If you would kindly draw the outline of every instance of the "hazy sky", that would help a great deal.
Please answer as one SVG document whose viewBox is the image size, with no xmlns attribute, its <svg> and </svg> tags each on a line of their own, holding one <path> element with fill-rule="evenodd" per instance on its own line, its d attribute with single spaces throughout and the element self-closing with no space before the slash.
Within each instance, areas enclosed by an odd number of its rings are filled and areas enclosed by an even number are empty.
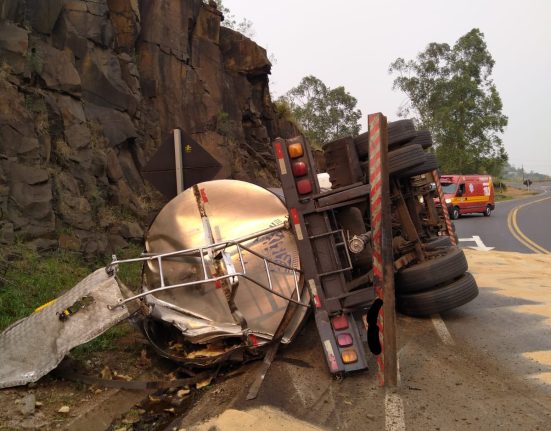
<svg viewBox="0 0 551 431">
<path fill-rule="evenodd" d="M 397 109 L 405 101 L 405 94 L 392 90 L 393 77 L 388 74 L 389 64 L 398 57 L 412 59 L 431 42 L 444 42 L 453 45 L 459 37 L 476 27 L 484 33 L 487 46 L 495 61 L 493 77 L 503 102 L 503 111 L 510 120 L 502 138 L 511 163 L 518 167 L 551 175 L 551 0 L 500 1 L 496 0 L 415 0 L 372 1 L 368 0 L 329 1 L 322 0 L 224 0 L 224 4 L 238 18 L 246 18 L 253 22 L 255 35 L 253 39 L 276 57 L 269 83 L 273 95 L 278 96 L 297 85 L 303 76 L 313 74 L 331 87 L 344 86 L 348 92 L 358 99 L 358 106 L 364 115 L 361 126 L 366 129 L 366 114 L 381 111 L 391 121 L 397 119 Z"/>
</svg>

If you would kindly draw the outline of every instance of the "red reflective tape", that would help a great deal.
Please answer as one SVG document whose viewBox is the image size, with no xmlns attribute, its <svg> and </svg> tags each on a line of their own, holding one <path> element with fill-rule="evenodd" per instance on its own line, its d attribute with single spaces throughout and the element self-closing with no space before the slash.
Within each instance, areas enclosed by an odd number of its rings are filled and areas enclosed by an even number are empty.
<svg viewBox="0 0 551 431">
<path fill-rule="evenodd" d="M 370 176 L 370 183 L 374 185 L 373 186 L 381 184 L 381 165 L 379 162 L 375 167 L 375 162 L 372 167 L 370 164 L 370 170 L 371 168 L 372 172 Z"/>
<path fill-rule="evenodd" d="M 377 129 L 376 135 L 372 137 L 372 138 L 369 145 L 369 150 L 374 156 L 374 157 L 378 158 L 379 156 L 380 155 L 374 153 L 380 150 L 381 144 L 381 140 L 379 131 Z"/>
<path fill-rule="evenodd" d="M 379 114 L 369 114 L 368 117 L 368 122 L 369 128 L 374 128 L 380 121 Z"/>
<path fill-rule="evenodd" d="M 257 337 L 253 334 L 249 334 L 249 339 L 251 343 L 254 347 L 257 347 L 258 345 L 258 341 Z"/>
<path fill-rule="evenodd" d="M 208 203 L 208 200 L 205 189 L 203 188 L 200 189 L 201 198 L 204 203 Z"/>
<path fill-rule="evenodd" d="M 320 297 L 316 295 L 312 298 L 314 299 L 315 307 L 317 308 L 321 308 L 321 302 L 319 298 Z"/>
<path fill-rule="evenodd" d="M 382 219 L 382 213 L 381 209 L 377 209 L 379 210 L 373 210 L 372 225 L 372 230 L 375 231 L 380 231 L 380 226 Z"/>
<path fill-rule="evenodd" d="M 293 224 L 298 225 L 300 224 L 300 220 L 298 212 L 299 211 L 295 208 L 291 208 L 290 211 L 291 219 Z"/>
<path fill-rule="evenodd" d="M 283 159 L 284 154 L 283 153 L 283 149 L 281 143 L 275 143 L 274 146 L 277 160 L 278 159 Z"/>
</svg>

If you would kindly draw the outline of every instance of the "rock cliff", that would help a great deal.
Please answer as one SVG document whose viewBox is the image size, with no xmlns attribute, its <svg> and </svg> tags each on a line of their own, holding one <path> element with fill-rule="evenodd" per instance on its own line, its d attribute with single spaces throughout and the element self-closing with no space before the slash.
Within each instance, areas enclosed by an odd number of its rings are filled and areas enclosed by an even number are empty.
<svg viewBox="0 0 551 431">
<path fill-rule="evenodd" d="M 200 0 L 82 0 L 0 0 L 0 246 L 20 241 L 29 242 L 39 249 L 64 248 L 91 255 L 106 254 L 125 246 L 128 241 L 141 238 L 149 220 L 163 204 L 163 199 L 140 175 L 141 170 L 174 128 L 181 127 L 223 165 L 217 177 L 247 180 L 267 187 L 276 181 L 269 141 L 277 136 L 287 137 L 296 133 L 292 125 L 278 119 L 270 98 L 268 79 L 271 66 L 265 50 L 244 36 L 220 25 L 224 17 L 215 7 Z"/>
</svg>

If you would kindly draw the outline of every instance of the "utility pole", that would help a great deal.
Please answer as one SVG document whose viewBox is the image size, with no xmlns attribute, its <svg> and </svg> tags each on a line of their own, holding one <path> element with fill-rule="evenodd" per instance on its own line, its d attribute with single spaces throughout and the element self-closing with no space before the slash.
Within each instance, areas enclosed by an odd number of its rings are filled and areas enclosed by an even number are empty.
<svg viewBox="0 0 551 431">
<path fill-rule="evenodd" d="M 522 184 L 524 185 L 525 178 L 524 177 L 524 171 L 523 164 L 521 165 L 522 177 Z"/>
</svg>

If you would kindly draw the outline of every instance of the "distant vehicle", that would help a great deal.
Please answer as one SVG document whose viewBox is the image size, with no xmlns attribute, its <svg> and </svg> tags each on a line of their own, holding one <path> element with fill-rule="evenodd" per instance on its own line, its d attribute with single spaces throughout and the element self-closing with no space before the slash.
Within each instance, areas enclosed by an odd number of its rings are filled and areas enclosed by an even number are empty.
<svg viewBox="0 0 551 431">
<path fill-rule="evenodd" d="M 490 216 L 495 207 L 494 190 L 493 182 L 491 176 L 487 175 L 442 175 L 440 179 L 442 186 L 446 203 L 452 219 L 458 219 L 461 215 L 475 213 L 481 213 L 485 216 Z"/>
</svg>

